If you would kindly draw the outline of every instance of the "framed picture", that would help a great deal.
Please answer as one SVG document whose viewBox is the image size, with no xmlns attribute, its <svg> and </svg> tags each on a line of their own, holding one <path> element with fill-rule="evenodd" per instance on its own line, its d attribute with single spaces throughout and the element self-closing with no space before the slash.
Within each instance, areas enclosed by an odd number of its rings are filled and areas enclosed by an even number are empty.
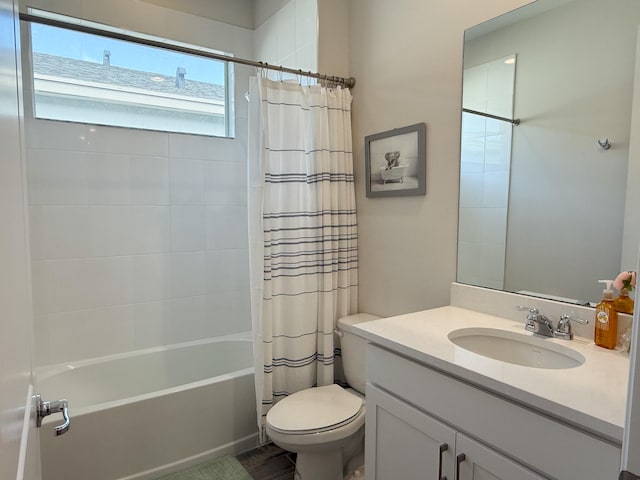
<svg viewBox="0 0 640 480">
<path fill-rule="evenodd" d="M 372 197 L 422 195 L 426 194 L 426 123 L 420 123 L 371 135 L 365 137 L 366 197 Z"/>
</svg>

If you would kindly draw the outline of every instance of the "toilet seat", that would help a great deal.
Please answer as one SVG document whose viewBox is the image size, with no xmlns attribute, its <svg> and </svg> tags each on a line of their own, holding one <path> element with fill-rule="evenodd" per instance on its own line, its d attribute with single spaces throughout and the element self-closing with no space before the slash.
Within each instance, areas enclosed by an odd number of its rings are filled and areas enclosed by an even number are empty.
<svg viewBox="0 0 640 480">
<path fill-rule="evenodd" d="M 344 426 L 354 421 L 364 409 L 364 402 L 361 398 L 334 384 L 326 386 L 310 388 L 293 394 L 277 403 L 267 414 L 267 424 L 273 430 L 280 433 L 291 435 L 305 435 L 324 432 Z"/>
</svg>

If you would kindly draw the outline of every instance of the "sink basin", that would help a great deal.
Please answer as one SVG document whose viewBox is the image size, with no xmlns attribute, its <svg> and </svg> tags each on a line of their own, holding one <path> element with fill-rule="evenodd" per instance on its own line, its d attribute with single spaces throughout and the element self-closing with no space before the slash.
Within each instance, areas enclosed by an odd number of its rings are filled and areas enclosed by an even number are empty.
<svg viewBox="0 0 640 480">
<path fill-rule="evenodd" d="M 498 329 L 486 328 L 465 328 L 451 331 L 448 336 L 451 342 L 464 349 L 489 358 L 513 364 L 530 367 L 550 369 L 561 369 L 572 368 L 582 365 L 585 360 L 584 356 L 570 348 L 551 342 L 547 339 Z"/>
</svg>

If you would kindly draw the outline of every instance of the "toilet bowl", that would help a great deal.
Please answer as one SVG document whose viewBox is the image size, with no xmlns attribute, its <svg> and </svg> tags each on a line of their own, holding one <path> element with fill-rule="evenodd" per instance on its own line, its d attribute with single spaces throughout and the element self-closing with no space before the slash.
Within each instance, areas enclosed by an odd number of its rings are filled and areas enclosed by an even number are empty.
<svg viewBox="0 0 640 480">
<path fill-rule="evenodd" d="M 296 478 L 303 480 L 342 480 L 347 476 L 351 476 L 353 470 L 361 465 L 364 448 L 364 432 L 365 410 L 364 394 L 365 386 L 365 356 L 366 340 L 353 334 L 351 325 L 380 318 L 374 315 L 361 313 L 339 319 L 336 332 L 341 338 L 343 367 L 347 381 L 354 389 L 333 385 L 309 388 L 295 393 L 278 402 L 268 413 L 266 419 L 266 431 L 275 444 L 286 450 L 297 453 L 296 468 Z"/>
</svg>

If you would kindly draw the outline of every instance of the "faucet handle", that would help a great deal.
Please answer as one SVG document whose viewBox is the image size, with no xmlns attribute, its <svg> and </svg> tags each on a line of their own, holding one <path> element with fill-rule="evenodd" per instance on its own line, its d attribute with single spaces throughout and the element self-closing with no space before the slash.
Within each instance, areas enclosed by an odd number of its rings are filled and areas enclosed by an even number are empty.
<svg viewBox="0 0 640 480">
<path fill-rule="evenodd" d="M 528 311 L 530 314 L 535 315 L 539 314 L 539 310 L 535 307 L 523 306 L 515 306 L 515 309 L 519 311 Z"/>
<path fill-rule="evenodd" d="M 575 321 L 582 324 L 587 324 L 590 322 L 586 319 L 583 319 L 574 315 L 573 312 L 570 314 L 562 314 L 556 328 L 554 332 L 554 337 L 569 340 L 573 339 L 573 333 L 571 327 L 571 321 Z"/>
<path fill-rule="evenodd" d="M 589 324 L 589 320 L 588 319 L 584 319 L 575 315 L 572 311 L 570 314 L 562 314 L 560 318 L 560 323 L 562 323 L 570 321 L 574 321 L 584 325 Z"/>
</svg>

